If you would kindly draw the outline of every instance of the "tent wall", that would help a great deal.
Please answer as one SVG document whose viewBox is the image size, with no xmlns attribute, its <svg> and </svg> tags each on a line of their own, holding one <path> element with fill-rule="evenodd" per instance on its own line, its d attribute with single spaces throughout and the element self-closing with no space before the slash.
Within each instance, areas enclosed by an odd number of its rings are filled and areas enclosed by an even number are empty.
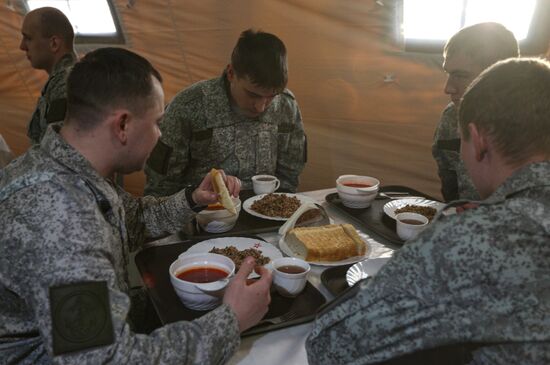
<svg viewBox="0 0 550 365">
<path fill-rule="evenodd" d="M 127 41 L 126 47 L 148 58 L 163 75 L 167 103 L 180 90 L 200 80 L 218 76 L 228 62 L 231 51 L 241 31 L 253 27 L 277 34 L 286 44 L 289 57 L 289 87 L 295 94 L 301 108 L 309 143 L 307 167 L 301 177 L 300 191 L 332 187 L 337 176 L 343 174 L 364 174 L 377 177 L 385 184 L 404 184 L 439 197 L 439 182 L 430 150 L 434 127 L 449 98 L 443 92 L 445 76 L 441 69 L 442 56 L 405 53 L 396 38 L 396 11 L 391 1 L 279 0 L 216 0 L 184 1 L 136 0 L 131 2 L 115 1 Z M 27 150 L 26 126 L 47 76 L 44 72 L 32 70 L 23 52 L 18 49 L 22 14 L 0 5 L 0 132 L 17 155 Z M 126 188 L 137 195 L 142 193 L 144 181 L 143 173 L 135 173 L 125 179 Z M 78 47 L 80 55 L 96 47 Z"/>
</svg>

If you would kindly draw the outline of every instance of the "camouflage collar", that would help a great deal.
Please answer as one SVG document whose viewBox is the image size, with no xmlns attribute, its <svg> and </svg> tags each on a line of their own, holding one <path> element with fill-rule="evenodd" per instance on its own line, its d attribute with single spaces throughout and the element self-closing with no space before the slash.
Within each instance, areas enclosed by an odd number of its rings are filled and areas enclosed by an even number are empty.
<svg viewBox="0 0 550 365">
<path fill-rule="evenodd" d="M 73 65 L 76 61 L 76 54 L 74 53 L 68 53 L 63 56 L 62 57 L 54 66 L 50 77 L 64 71 L 64 70 Z"/>
<path fill-rule="evenodd" d="M 97 172 L 86 158 L 73 147 L 65 141 L 60 134 L 61 124 L 52 124 L 47 130 L 41 143 L 40 148 L 45 154 L 49 155 L 58 163 L 62 165 L 67 169 L 78 175 L 97 193 L 101 190 L 103 196 L 108 197 L 116 193 L 111 183 Z"/>
<path fill-rule="evenodd" d="M 492 204 L 506 199 L 525 190 L 545 186 L 550 186 L 550 160 L 541 162 L 529 164 L 519 169 L 501 185 L 497 189 L 491 196 L 483 202 L 487 204 Z"/>
</svg>

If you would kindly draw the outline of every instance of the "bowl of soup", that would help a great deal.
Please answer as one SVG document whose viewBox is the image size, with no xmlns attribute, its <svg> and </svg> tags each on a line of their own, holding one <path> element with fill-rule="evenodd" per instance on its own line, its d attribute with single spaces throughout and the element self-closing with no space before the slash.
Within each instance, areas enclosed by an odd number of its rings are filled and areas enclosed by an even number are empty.
<svg viewBox="0 0 550 365">
<path fill-rule="evenodd" d="M 222 255 L 211 253 L 203 253 L 189 254 L 183 253 L 169 267 L 170 280 L 175 291 L 181 301 L 187 308 L 195 310 L 208 310 L 214 308 L 220 304 L 226 287 L 233 276 L 235 272 L 235 265 L 233 261 L 227 257 Z"/>
<path fill-rule="evenodd" d="M 232 197 L 232 198 L 237 214 L 233 214 L 226 209 L 219 203 L 209 205 L 196 215 L 197 224 L 205 231 L 211 233 L 222 233 L 231 230 L 235 225 L 239 216 L 241 208 L 241 203 L 240 199 L 236 197 Z"/>
<path fill-rule="evenodd" d="M 341 175 L 336 181 L 336 188 L 343 205 L 350 208 L 363 209 L 369 207 L 372 201 L 374 200 L 378 193 L 380 183 L 378 179 L 369 176 L 353 175 Z"/>
</svg>

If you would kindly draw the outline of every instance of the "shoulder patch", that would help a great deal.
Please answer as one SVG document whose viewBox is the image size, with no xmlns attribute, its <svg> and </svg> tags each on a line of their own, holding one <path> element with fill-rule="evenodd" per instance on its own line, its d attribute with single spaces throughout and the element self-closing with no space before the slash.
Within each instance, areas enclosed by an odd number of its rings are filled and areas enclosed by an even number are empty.
<svg viewBox="0 0 550 365">
<path fill-rule="evenodd" d="M 108 345 L 114 343 L 114 336 L 107 285 L 104 281 L 98 282 L 84 282 L 49 288 L 50 299 L 50 305 L 52 324 L 53 354 L 58 355 L 70 352 L 86 350 L 95 347 Z"/>
</svg>

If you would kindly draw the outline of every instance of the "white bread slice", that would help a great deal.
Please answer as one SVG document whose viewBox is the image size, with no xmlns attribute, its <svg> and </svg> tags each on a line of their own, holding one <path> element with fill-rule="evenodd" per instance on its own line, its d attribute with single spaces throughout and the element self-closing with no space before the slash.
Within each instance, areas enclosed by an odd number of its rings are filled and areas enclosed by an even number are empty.
<svg viewBox="0 0 550 365">
<path fill-rule="evenodd" d="M 347 224 L 341 225 L 328 225 L 317 227 L 300 227 L 290 230 L 285 237 L 285 241 L 289 247 L 296 256 L 305 260 L 314 262 L 327 261 L 327 262 L 344 260 L 351 257 L 365 255 L 367 248 L 367 244 L 361 239 L 352 225 Z"/>
<path fill-rule="evenodd" d="M 214 190 L 218 195 L 218 200 L 231 214 L 236 215 L 237 213 L 233 201 L 223 180 L 222 176 L 220 172 L 214 168 L 212 168 L 210 173 L 212 179 L 212 183 Z"/>
</svg>

